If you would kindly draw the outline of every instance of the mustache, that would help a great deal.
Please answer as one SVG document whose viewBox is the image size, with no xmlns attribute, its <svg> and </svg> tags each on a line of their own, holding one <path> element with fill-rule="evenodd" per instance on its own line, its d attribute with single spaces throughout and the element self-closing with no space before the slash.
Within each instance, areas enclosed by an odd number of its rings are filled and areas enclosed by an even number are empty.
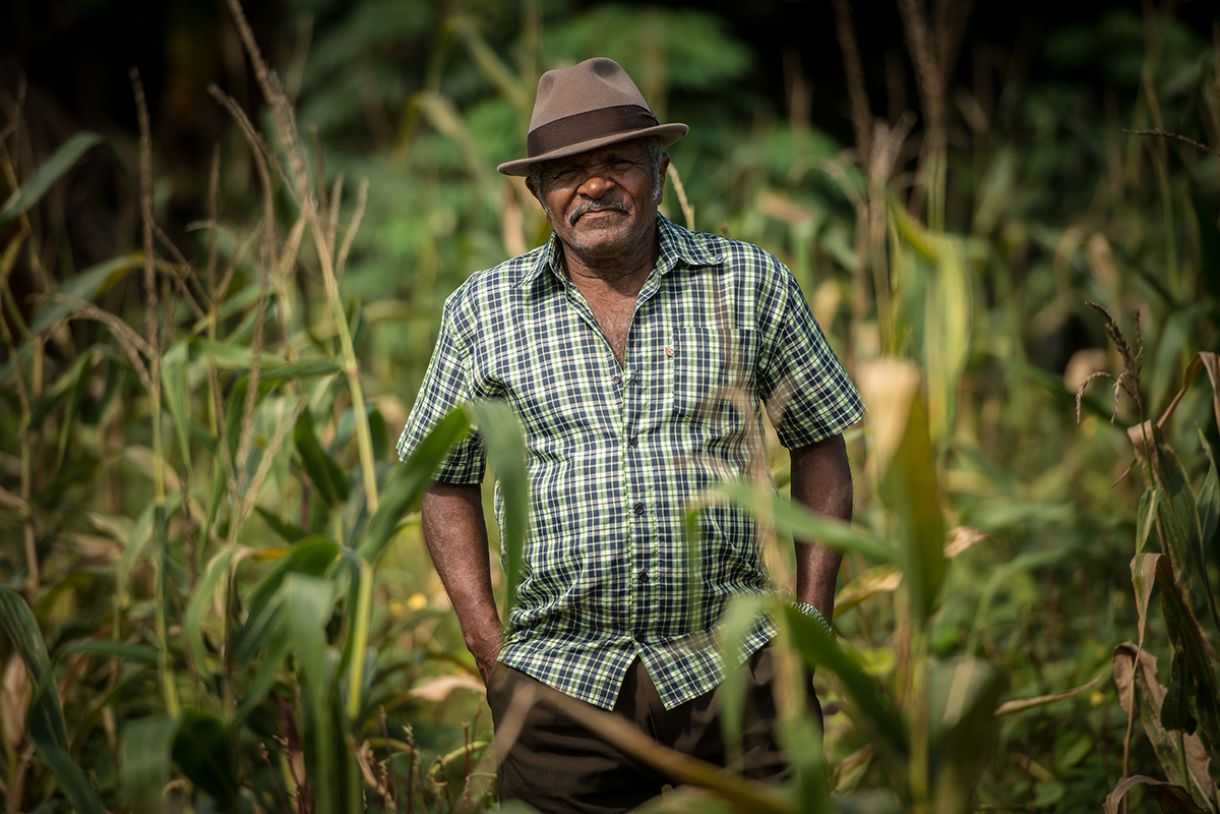
<svg viewBox="0 0 1220 814">
<path fill-rule="evenodd" d="M 576 221 L 582 216 L 590 212 L 603 211 L 617 211 L 627 214 L 628 210 L 627 206 L 621 202 L 608 202 L 592 201 L 581 204 L 572 211 L 568 217 L 569 225 L 574 225 Z"/>
</svg>

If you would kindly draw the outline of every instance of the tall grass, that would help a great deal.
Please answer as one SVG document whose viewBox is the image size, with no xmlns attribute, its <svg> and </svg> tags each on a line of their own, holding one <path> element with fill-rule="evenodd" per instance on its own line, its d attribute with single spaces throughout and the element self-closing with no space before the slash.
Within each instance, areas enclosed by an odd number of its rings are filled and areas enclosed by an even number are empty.
<svg viewBox="0 0 1220 814">
<path fill-rule="evenodd" d="M 430 808 L 487 797 L 469 770 L 456 794 L 446 788 L 446 772 L 463 757 L 442 754 L 426 768 L 411 731 L 391 733 L 386 708 L 411 699 L 385 623 L 374 618 L 376 568 L 449 446 L 478 421 L 499 472 L 521 465 L 519 430 L 503 406 L 482 405 L 450 415 L 403 468 L 376 465 L 374 426 L 385 450 L 385 419 L 366 403 L 355 343 L 364 312 L 341 296 L 339 281 L 363 213 L 364 185 L 344 227 L 338 183 L 322 208 L 296 124 L 278 79 L 262 60 L 239 6 L 230 7 L 276 124 L 263 134 L 233 100 L 212 89 L 245 138 L 262 190 L 262 217 L 247 238 L 236 238 L 221 215 L 217 188 L 223 167 L 219 151 L 212 165 L 205 261 L 195 266 L 156 224 L 151 129 L 140 77 L 131 74 L 138 115 L 143 251 L 87 270 L 46 295 L 30 327 L 21 320 L 6 284 L 8 365 L 4 376 L 16 383 L 22 414 L 22 488 L 13 501 L 22 509 L 26 564 L 24 588 L 0 587 L 8 659 L 5 721 L 26 724 L 6 733 L 5 810 L 19 811 L 42 800 L 66 799 L 80 811 L 186 809 L 360 811 L 375 796 L 380 807 Z M 105 453 L 107 423 L 118 410 L 128 437 L 119 453 L 141 471 L 124 476 L 137 495 L 123 497 L 126 506 L 148 499 L 136 516 L 106 511 L 84 499 L 88 512 L 84 535 L 63 507 L 37 500 L 36 483 L 55 489 L 84 442 Z M 112 591 L 113 612 L 66 628 L 60 597 L 75 604 L 81 554 L 65 547 L 90 538 L 106 564 L 97 579 Z M 11 259 L 33 232 L 25 213 L 98 137 L 86 134 L 70 142 L 23 184 L 21 195 L 0 217 L 23 222 L 6 247 Z M 94 335 L 49 388 L 41 381 L 47 342 L 81 319 L 98 321 L 110 334 Z M 142 266 L 142 331 L 91 304 L 136 265 Z M 298 276 L 317 269 L 328 310 L 319 325 L 306 323 L 297 296 Z M 518 551 L 524 534 L 523 496 L 512 495 L 509 514 Z M 137 388 L 120 386 L 90 406 L 91 388 L 123 377 L 134 372 Z M 279 240 L 277 206 L 286 199 L 296 209 L 284 241 Z M 430 782 L 399 787 L 403 760 L 408 778 L 427 773 Z M 353 484 L 344 463 L 353 447 L 359 477 Z M 84 404 L 96 423 L 75 423 Z M 465 763 L 482 747 L 468 741 Z"/>
<path fill-rule="evenodd" d="M 778 599 L 734 602 L 725 619 L 726 656 L 756 611 L 767 609 L 780 625 L 779 734 L 796 770 L 789 784 L 764 788 L 679 754 L 552 692 L 516 702 L 555 704 L 619 746 L 689 784 L 657 805 L 666 810 L 949 812 L 1019 807 L 1071 811 L 1156 799 L 1166 811 L 1215 811 L 1215 529 L 1219 499 L 1212 453 L 1217 309 L 1206 266 L 1216 194 L 1214 156 L 1176 139 L 1170 101 L 1156 61 L 1176 54 L 1150 47 L 1135 107 L 1102 127 L 1120 141 L 1101 166 L 1096 203 L 1056 224 L 1021 201 L 1024 187 L 1058 183 L 1001 136 L 1003 112 L 950 91 L 966 4 L 898 2 L 924 118 L 875 116 L 850 3 L 833 6 L 849 82 L 855 150 L 829 149 L 813 135 L 759 126 L 709 172 L 703 154 L 675 152 L 672 180 L 682 214 L 784 253 L 860 383 L 871 412 L 864 432 L 849 436 L 859 484 L 858 521 L 847 526 L 810 515 L 782 494 L 789 474 L 773 437 L 759 445 L 756 480 L 726 484 L 705 499 L 734 501 L 756 512 L 781 581 L 792 539 L 817 539 L 847 553 L 834 639 Z M 360 302 L 360 228 L 388 231 L 382 176 L 369 185 L 326 174 L 319 138 L 302 138 L 294 109 L 234 1 L 229 7 L 267 108 L 254 116 L 216 87 L 210 90 L 236 137 L 217 146 L 208 168 L 206 209 L 180 248 L 157 220 L 155 139 L 136 74 L 141 248 L 76 273 L 41 267 L 39 206 L 48 190 L 102 139 L 81 133 L 32 170 L 7 146 L 22 130 L 14 121 L 0 158 L 15 194 L 0 209 L 4 426 L 17 428 L 5 443 L 0 601 L 5 810 L 451 811 L 487 808 L 494 765 L 479 682 L 423 556 L 414 506 L 446 449 L 477 426 L 505 489 L 507 567 L 497 587 L 508 606 L 529 538 L 522 438 L 505 405 L 472 404 L 449 415 L 404 466 L 389 462 L 387 435 L 402 414 L 401 364 L 386 364 L 386 334 L 427 336 L 455 258 L 444 235 L 419 238 L 410 301 Z M 446 62 L 461 53 L 522 130 L 535 75 L 547 62 L 537 5 L 524 5 L 522 58 L 511 64 L 476 19 L 445 19 L 425 88 L 406 101 L 392 154 L 412 183 L 435 184 L 438 151 L 461 194 L 461 228 L 490 235 L 493 254 L 527 248 L 543 227 L 525 191 L 492 175 L 482 145 L 503 143 L 503 118 L 444 95 Z M 640 48 L 651 84 L 664 87 L 668 60 L 708 58 L 675 26 Z M 562 42 L 617 28 L 632 15 L 612 6 L 564 22 Z M 1145 339 L 1128 341 L 1108 315 L 1100 323 L 1081 306 L 1086 294 L 1119 315 L 1140 304 Z M 1084 350 L 1063 366 L 1045 351 L 1075 321 L 1087 325 Z M 801 665 L 812 667 L 828 714 L 822 734 L 804 708 Z M 1194 89 L 1214 118 L 1220 57 L 1212 50 Z M 1114 405 L 1079 387 L 1098 366 L 1118 377 Z M 989 120 L 963 156 L 956 108 Z M 20 271 L 38 283 L 32 314 L 9 282 Z M 657 10 L 651 19 L 684 21 L 713 43 L 719 28 Z M 1148 29 L 1173 34 L 1169 19 L 1148 11 Z M 1213 398 L 1189 382 L 1207 371 Z M 724 719 L 730 742 L 740 726 L 730 708 Z"/>
</svg>

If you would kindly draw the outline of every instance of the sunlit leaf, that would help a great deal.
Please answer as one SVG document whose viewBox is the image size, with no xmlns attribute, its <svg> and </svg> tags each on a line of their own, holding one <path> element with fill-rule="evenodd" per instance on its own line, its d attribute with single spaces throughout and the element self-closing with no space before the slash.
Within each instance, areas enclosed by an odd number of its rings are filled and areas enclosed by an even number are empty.
<svg viewBox="0 0 1220 814">
<path fill-rule="evenodd" d="M 947 570 L 944 548 L 945 532 L 934 452 L 928 430 L 927 418 L 918 386 L 919 376 L 913 365 L 892 359 L 883 359 L 865 365 L 860 372 L 860 390 L 872 413 L 867 430 L 875 441 L 877 460 L 871 464 L 883 502 L 891 510 L 901 542 L 901 551 L 897 557 L 914 613 L 921 623 L 929 618 L 937 605 Z"/>
<path fill-rule="evenodd" d="M 866 673 L 842 648 L 823 627 L 820 623 L 793 607 L 785 607 L 783 617 L 791 632 L 791 639 L 807 665 L 832 674 L 837 677 L 847 698 L 859 714 L 854 719 L 858 725 L 865 727 L 872 734 L 875 743 L 893 759 L 903 760 L 908 750 L 906 728 L 901 717 L 884 695 L 877 681 Z"/>
<path fill-rule="evenodd" d="M 454 409 L 438 422 L 406 461 L 395 469 L 382 493 L 377 511 L 370 520 L 359 546 L 359 553 L 371 563 L 375 563 L 392 537 L 403 516 L 414 507 L 426 489 L 431 485 L 433 476 L 451 447 L 470 432 L 471 424 L 461 407 Z"/>
</svg>

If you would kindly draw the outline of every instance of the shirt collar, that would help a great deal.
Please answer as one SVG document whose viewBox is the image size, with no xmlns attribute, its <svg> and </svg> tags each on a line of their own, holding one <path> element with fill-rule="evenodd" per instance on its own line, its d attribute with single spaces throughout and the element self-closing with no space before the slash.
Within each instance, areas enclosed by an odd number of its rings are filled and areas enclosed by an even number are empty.
<svg viewBox="0 0 1220 814">
<path fill-rule="evenodd" d="M 657 271 L 662 276 L 668 273 L 681 263 L 688 267 L 708 266 L 723 262 L 723 250 L 705 235 L 685 229 L 658 213 L 657 218 L 659 248 Z M 557 236 L 552 232 L 546 244 L 539 248 L 537 258 L 518 283 L 518 287 L 529 287 L 548 269 L 560 279 L 564 278 L 561 262 L 561 251 Z"/>
</svg>

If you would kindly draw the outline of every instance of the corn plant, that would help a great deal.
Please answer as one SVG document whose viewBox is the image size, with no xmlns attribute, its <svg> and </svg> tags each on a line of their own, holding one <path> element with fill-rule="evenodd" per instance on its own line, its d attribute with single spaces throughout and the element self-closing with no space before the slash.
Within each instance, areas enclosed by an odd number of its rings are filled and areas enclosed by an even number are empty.
<svg viewBox="0 0 1220 814">
<path fill-rule="evenodd" d="M 0 626 L 6 642 L 4 800 L 12 812 L 65 800 L 73 810 L 359 811 L 367 807 L 446 808 L 485 805 L 491 786 L 473 767 L 485 745 L 470 730 L 461 749 L 443 751 L 430 766 L 403 709 L 424 700 L 418 653 L 395 652 L 403 626 L 373 612 L 378 567 L 448 448 L 477 424 L 497 472 L 523 489 L 521 438 L 516 420 L 503 405 L 477 404 L 451 413 L 402 467 L 377 461 L 387 450 L 385 419 L 367 403 L 356 349 L 367 317 L 358 303 L 343 300 L 338 286 L 364 210 L 362 190 L 344 225 L 340 186 L 315 177 L 278 78 L 263 62 L 238 4 L 230 8 L 271 111 L 274 130 L 264 134 L 231 97 L 212 89 L 243 137 L 263 196 L 260 222 L 239 239 L 221 211 L 219 151 L 211 166 L 210 211 L 200 225 L 202 262 L 189 261 L 155 221 L 151 134 L 140 76 L 131 76 L 139 115 L 143 248 L 57 283 L 47 275 L 40 308 L 27 323 L 15 306 L 6 275 L 36 233 L 27 214 L 53 182 L 100 139 L 91 133 L 75 137 L 21 184 L 20 194 L 0 214 L 0 225 L 17 224 L 5 252 L 5 377 L 21 413 L 21 489 L 3 495 L 19 511 L 25 574 L 0 587 Z M 84 578 L 110 593 L 110 611 L 85 623 L 58 605 Z M 139 327 L 97 304 L 138 268 L 143 320 Z M 100 510 L 86 493 L 120 472 L 133 467 L 111 511 Z M 509 541 L 525 535 L 525 492 L 510 488 L 505 494 Z M 73 569 L 73 546 L 88 544 L 98 551 L 88 572 Z M 300 291 L 319 291 L 324 310 L 314 313 Z M 80 444 L 96 452 L 92 466 L 80 471 Z M 109 440 L 116 414 L 127 437 Z"/>
<path fill-rule="evenodd" d="M 1192 485 L 1189 470 L 1166 438 L 1167 427 L 1200 372 L 1207 371 L 1216 426 L 1220 430 L 1220 361 L 1214 353 L 1198 351 L 1184 372 L 1182 386 L 1156 420 L 1147 418 L 1141 379 L 1143 340 L 1138 332 L 1133 343 L 1124 336 L 1113 317 L 1099 305 L 1089 303 L 1103 318 L 1106 329 L 1125 366 L 1117 377 L 1095 372 L 1082 386 L 1078 398 L 1093 380 L 1111 378 L 1116 402 L 1121 394 L 1134 404 L 1138 421 L 1126 430 L 1146 489 L 1140 498 L 1134 554 L 1130 566 L 1138 616 L 1138 638 L 1117 645 L 1114 655 L 1114 679 L 1128 724 L 1123 755 L 1123 775 L 1105 802 L 1106 812 L 1117 812 L 1126 804 L 1125 795 L 1138 785 L 1147 787 L 1164 812 L 1220 812 L 1215 763 L 1220 755 L 1220 683 L 1217 641 L 1220 631 L 1215 582 L 1214 545 L 1220 513 L 1220 492 L 1214 455 L 1201 429 L 1198 438 L 1207 466 L 1201 481 Z M 1134 770 L 1129 755 L 1137 721 L 1152 747 L 1162 774 L 1158 777 Z M 1147 649 L 1167 639 L 1171 655 L 1167 687 L 1156 656 Z M 1153 592 L 1160 596 L 1160 626 L 1150 616 Z"/>
</svg>

